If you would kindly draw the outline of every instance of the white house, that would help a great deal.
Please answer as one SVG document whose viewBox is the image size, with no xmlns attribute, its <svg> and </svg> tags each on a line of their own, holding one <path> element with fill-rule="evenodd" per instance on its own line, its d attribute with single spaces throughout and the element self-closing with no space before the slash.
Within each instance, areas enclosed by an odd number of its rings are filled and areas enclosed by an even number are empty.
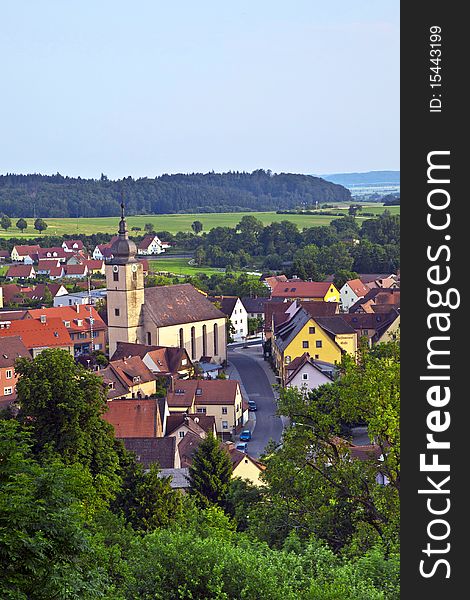
<svg viewBox="0 0 470 600">
<path fill-rule="evenodd" d="M 295 387 L 308 393 L 322 385 L 328 384 L 332 382 L 332 378 L 326 374 L 310 356 L 309 353 L 305 353 L 301 356 L 296 358 L 292 362 L 285 366 L 286 374 L 286 387 Z"/>
<path fill-rule="evenodd" d="M 340 291 L 340 299 L 342 308 L 345 312 L 349 311 L 349 308 L 354 304 L 361 298 L 365 296 L 370 290 L 360 279 L 348 280 L 341 288 Z"/>
<path fill-rule="evenodd" d="M 85 305 L 90 304 L 95 305 L 98 301 L 106 299 L 107 289 L 96 289 L 94 290 L 72 293 L 67 293 L 61 296 L 55 297 L 53 307 L 61 306 L 66 306 Z"/>
<path fill-rule="evenodd" d="M 62 243 L 62 247 L 66 253 L 75 253 L 80 252 L 84 250 L 84 246 L 82 241 L 80 240 L 66 240 Z"/>
<path fill-rule="evenodd" d="M 244 340 L 248 334 L 248 313 L 242 301 L 237 296 L 221 296 L 208 298 L 219 307 L 220 305 L 220 310 L 225 314 L 230 321 L 233 327 L 232 337 L 235 342 L 240 342 Z"/>
<path fill-rule="evenodd" d="M 11 255 L 11 260 L 17 262 L 24 262 L 27 264 L 33 264 L 34 258 L 38 253 L 40 249 L 40 245 L 15 245 L 12 250 Z"/>
<path fill-rule="evenodd" d="M 163 242 L 159 239 L 157 235 L 150 235 L 144 237 L 137 247 L 139 255 L 152 255 L 159 254 L 165 251 L 165 249 L 169 247 L 169 244 Z"/>
</svg>

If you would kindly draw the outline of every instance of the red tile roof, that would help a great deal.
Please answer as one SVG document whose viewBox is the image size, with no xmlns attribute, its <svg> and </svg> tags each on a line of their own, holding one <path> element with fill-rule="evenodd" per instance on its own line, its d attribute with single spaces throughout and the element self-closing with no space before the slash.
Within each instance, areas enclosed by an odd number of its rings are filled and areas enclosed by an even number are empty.
<svg viewBox="0 0 470 600">
<path fill-rule="evenodd" d="M 86 264 L 77 264 L 75 265 L 67 265 L 66 268 L 66 275 L 80 275 L 84 276 L 88 273 L 88 268 Z"/>
<path fill-rule="evenodd" d="M 32 254 L 36 254 L 40 249 L 40 245 L 15 245 L 14 248 L 20 256 L 27 256 Z"/>
<path fill-rule="evenodd" d="M 354 279 L 346 282 L 354 293 L 359 297 L 363 297 L 364 296 L 369 292 L 369 288 L 359 279 Z"/>
<path fill-rule="evenodd" d="M 31 358 L 31 355 L 19 336 L 13 336 L 2 339 L 0 354 L 0 368 L 6 368 L 13 367 L 17 358 L 22 357 Z"/>
<path fill-rule="evenodd" d="M 33 266 L 34 265 L 17 264 L 10 266 L 6 274 L 6 277 L 17 278 L 23 278 L 30 277 L 35 275 L 35 270 Z"/>
<path fill-rule="evenodd" d="M 235 380 L 177 380 L 174 384 L 174 391 L 168 393 L 168 405 L 178 407 L 191 406 L 194 398 L 196 405 L 228 405 L 235 404 L 236 396 L 239 389 L 239 383 Z"/>
<path fill-rule="evenodd" d="M 90 305 L 76 305 L 74 306 L 64 306 L 40 309 L 32 309 L 28 310 L 28 314 L 34 319 L 39 320 L 43 315 L 46 316 L 46 320 L 53 319 L 62 319 L 60 321 L 69 323 L 66 328 L 72 332 L 90 332 L 90 316 L 93 320 L 93 330 L 97 331 L 106 329 L 106 325 L 94 307 Z"/>
<path fill-rule="evenodd" d="M 34 348 L 68 348 L 73 347 L 73 343 L 68 332 L 61 319 L 56 318 L 50 319 L 45 323 L 41 323 L 39 320 L 31 319 L 14 320 L 10 322 L 8 326 L 4 327 L 0 326 L 0 338 L 15 336 L 19 336 L 26 347 L 30 350 Z"/>
<path fill-rule="evenodd" d="M 287 282 L 280 282 L 275 285 L 272 291 L 272 297 L 281 298 L 316 298 L 314 297 L 322 298 L 325 296 L 332 284 L 328 282 L 316 282 L 294 281 Z"/>
<path fill-rule="evenodd" d="M 116 400 L 108 401 L 108 409 L 102 416 L 104 420 L 113 425 L 115 432 L 115 437 L 120 438 L 142 438 L 155 437 L 157 430 L 157 399 L 118 399 Z"/>
</svg>

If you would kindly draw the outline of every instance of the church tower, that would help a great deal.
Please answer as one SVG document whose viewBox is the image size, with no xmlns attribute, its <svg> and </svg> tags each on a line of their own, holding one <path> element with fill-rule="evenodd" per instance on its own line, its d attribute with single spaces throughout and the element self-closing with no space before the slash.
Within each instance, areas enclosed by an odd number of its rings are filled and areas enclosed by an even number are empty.
<svg viewBox="0 0 470 600">
<path fill-rule="evenodd" d="M 113 257 L 106 263 L 107 307 L 109 346 L 109 353 L 110 357 L 114 354 L 118 341 L 136 343 L 140 342 L 142 321 L 142 309 L 144 302 L 144 288 L 143 265 L 136 257 L 137 251 L 135 243 L 129 239 L 127 225 L 124 215 L 124 204 L 121 202 L 121 218 L 119 226 L 119 235 L 112 245 L 111 250 Z"/>
</svg>

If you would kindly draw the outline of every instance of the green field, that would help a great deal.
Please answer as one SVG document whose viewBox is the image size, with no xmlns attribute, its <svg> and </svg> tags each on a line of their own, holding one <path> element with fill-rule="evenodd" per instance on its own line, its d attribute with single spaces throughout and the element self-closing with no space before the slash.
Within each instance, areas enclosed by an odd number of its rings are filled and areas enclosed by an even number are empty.
<svg viewBox="0 0 470 600">
<path fill-rule="evenodd" d="M 198 275 L 196 274 L 204 273 L 208 275 L 225 273 L 225 269 L 215 268 L 207 266 L 200 267 L 188 265 L 189 259 L 185 258 L 161 258 L 149 261 L 149 269 L 154 272 L 170 272 L 179 275 Z M 238 273 L 238 271 L 234 271 L 234 273 Z"/>
<path fill-rule="evenodd" d="M 320 214 L 312 215 L 285 215 L 272 212 L 241 212 L 234 213 L 185 214 L 130 216 L 127 219 L 129 230 L 133 227 L 141 227 L 142 231 L 135 232 L 136 235 L 143 235 L 145 223 L 151 223 L 157 231 L 167 231 L 174 234 L 180 231 L 191 231 L 191 224 L 196 220 L 203 222 L 203 232 L 218 226 L 234 227 L 244 215 L 251 215 L 261 220 L 264 225 L 285 220 L 293 221 L 301 228 L 329 224 L 331 220 L 338 217 Z M 106 233 L 113 234 L 117 232 L 119 217 L 90 218 L 55 218 L 45 219 L 48 228 L 43 235 L 83 234 Z M 28 227 L 23 234 L 14 226 L 6 231 L 0 229 L 0 237 L 13 237 L 24 238 L 39 237 L 38 233 L 33 227 L 33 219 L 27 219 Z M 384 208 L 381 204 L 367 204 L 363 210 L 376 214 L 383 212 Z M 328 210 L 341 210 L 347 214 L 348 204 L 338 204 L 337 208 Z M 393 214 L 399 214 L 400 206 L 388 207 Z M 358 221 L 363 221 L 364 217 L 358 216 Z M 15 223 L 16 219 L 11 219 Z"/>
</svg>

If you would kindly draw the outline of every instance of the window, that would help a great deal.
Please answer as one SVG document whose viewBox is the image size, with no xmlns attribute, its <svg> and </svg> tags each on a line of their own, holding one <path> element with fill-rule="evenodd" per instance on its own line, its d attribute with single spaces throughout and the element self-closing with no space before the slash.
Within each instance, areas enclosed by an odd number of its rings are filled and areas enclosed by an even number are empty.
<svg viewBox="0 0 470 600">
<path fill-rule="evenodd" d="M 315 327 L 309 327 L 309 334 L 315 334 Z"/>
<path fill-rule="evenodd" d="M 101 344 L 97 343 L 98 344 L 94 344 L 94 349 L 97 350 L 101 350 L 102 347 Z"/>
<path fill-rule="evenodd" d="M 151 332 L 147 332 L 147 345 L 151 345 Z"/>
<path fill-rule="evenodd" d="M 322 342 L 321 340 L 317 340 L 316 343 L 316 347 L 318 348 L 322 348 Z"/>
<path fill-rule="evenodd" d="M 113 281 L 119 281 L 119 273 L 118 271 L 114 271 L 113 274 Z"/>
<path fill-rule="evenodd" d="M 181 364 L 182 366 L 186 366 L 187 364 L 187 360 L 185 357 L 183 360 L 182 358 Z"/>
<path fill-rule="evenodd" d="M 302 376 L 302 380 L 306 381 L 307 379 L 308 381 L 308 373 L 303 373 Z"/>
<path fill-rule="evenodd" d="M 183 328 L 180 328 L 179 331 L 179 347 L 182 348 L 184 347 L 184 335 Z"/>
<path fill-rule="evenodd" d="M 206 414 L 206 407 L 198 407 L 196 411 L 198 413 L 202 414 Z"/>
<path fill-rule="evenodd" d="M 120 310 L 119 308 L 115 308 L 115 316 L 118 317 L 120 316 Z"/>
<path fill-rule="evenodd" d="M 290 356 L 286 356 L 285 359 L 285 364 L 289 364 L 291 362 L 291 358 Z"/>
<path fill-rule="evenodd" d="M 303 341 L 302 343 L 302 347 L 305 348 L 309 348 L 309 342 L 307 341 Z"/>
<path fill-rule="evenodd" d="M 202 330 L 202 336 L 203 352 L 203 356 L 207 356 L 207 329 L 206 325 L 203 325 Z"/>
<path fill-rule="evenodd" d="M 97 338 L 99 335 L 99 331 L 93 331 L 93 338 Z"/>
<path fill-rule="evenodd" d="M 315 359 L 319 359 L 319 355 L 317 353 L 315 356 Z"/>
<path fill-rule="evenodd" d="M 13 388 L 11 387 L 5 387 L 4 390 L 4 394 L 5 396 L 10 395 L 13 393 Z"/>
<path fill-rule="evenodd" d="M 365 329 L 363 332 L 364 335 L 368 335 L 369 334 L 368 329 Z"/>
<path fill-rule="evenodd" d="M 222 407 L 222 414 L 226 414 L 224 415 L 228 414 L 228 410 L 227 407 Z"/>
<path fill-rule="evenodd" d="M 228 421 L 222 421 L 222 428 L 224 429 L 228 429 Z"/>
<path fill-rule="evenodd" d="M 185 436 L 185 432 L 184 431 L 180 431 L 179 433 L 179 437 L 182 438 Z"/>
<path fill-rule="evenodd" d="M 216 324 L 214 324 L 213 333 L 214 331 L 214 355 L 218 355 L 218 325 Z"/>
<path fill-rule="evenodd" d="M 12 370 L 8 369 L 10 370 L 6 370 L 6 379 L 11 379 L 12 377 Z"/>
<path fill-rule="evenodd" d="M 191 355 L 192 359 L 195 359 L 196 357 L 196 345 L 195 326 L 191 327 Z"/>
</svg>

